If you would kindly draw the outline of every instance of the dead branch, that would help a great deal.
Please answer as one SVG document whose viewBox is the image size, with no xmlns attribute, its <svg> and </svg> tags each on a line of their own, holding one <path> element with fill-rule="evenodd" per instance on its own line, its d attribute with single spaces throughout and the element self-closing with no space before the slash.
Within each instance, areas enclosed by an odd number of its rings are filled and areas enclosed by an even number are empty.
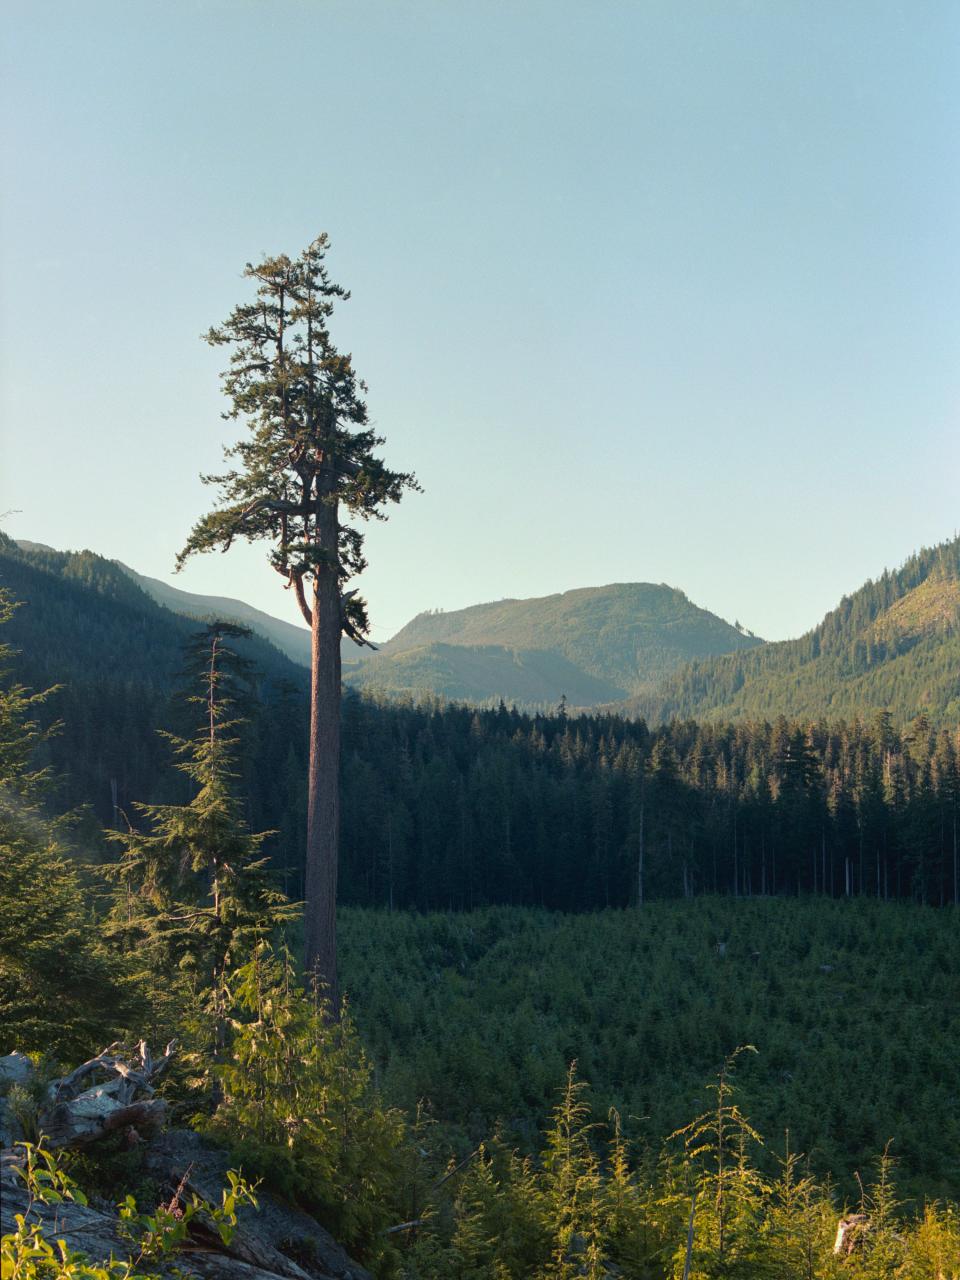
<svg viewBox="0 0 960 1280">
<path fill-rule="evenodd" d="M 115 1042 L 97 1055 L 76 1068 L 66 1076 L 53 1082 L 50 1087 L 50 1092 L 54 1101 L 75 1096 L 78 1085 L 97 1070 L 110 1070 L 115 1062 L 114 1054 L 120 1047 L 119 1042 Z"/>
<path fill-rule="evenodd" d="M 428 1220 L 424 1218 L 417 1219 L 395 1225 L 388 1228 L 383 1233 L 388 1235 L 414 1229 L 426 1225 Z"/>
<path fill-rule="evenodd" d="M 434 1184 L 435 1189 L 441 1187 L 451 1178 L 461 1171 L 478 1156 L 483 1148 L 478 1147 L 455 1166 L 440 1177 Z"/>
<path fill-rule="evenodd" d="M 261 510 L 265 510 L 275 514 L 287 515 L 292 514 L 305 515 L 310 513 L 302 503 L 294 503 L 286 501 L 266 499 L 261 498 L 255 501 L 238 513 L 238 520 L 242 521 Z"/>
<path fill-rule="evenodd" d="M 171 1041 L 156 1060 L 146 1041 L 142 1039 L 133 1053 L 125 1052 L 120 1044 L 114 1044 L 47 1087 L 47 1102 L 38 1110 L 37 1127 L 51 1148 L 83 1146 L 119 1129 L 154 1130 L 161 1126 L 166 1114 L 166 1102 L 154 1098 L 155 1086 L 176 1053 L 176 1040 Z M 99 1073 L 112 1078 L 85 1088 L 80 1088 Z"/>
</svg>

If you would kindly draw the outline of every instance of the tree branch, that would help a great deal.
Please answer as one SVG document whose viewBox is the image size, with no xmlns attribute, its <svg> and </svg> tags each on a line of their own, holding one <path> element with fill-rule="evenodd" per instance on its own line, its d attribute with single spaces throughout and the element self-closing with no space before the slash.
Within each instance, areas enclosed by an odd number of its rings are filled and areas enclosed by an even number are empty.
<svg viewBox="0 0 960 1280">
<path fill-rule="evenodd" d="M 341 626 L 344 633 L 359 646 L 364 647 L 368 647 L 377 652 L 377 646 L 368 639 L 360 634 L 346 615 L 341 615 Z"/>
<path fill-rule="evenodd" d="M 261 498 L 256 500 L 238 514 L 238 520 L 243 520 L 261 510 L 265 510 L 279 514 L 294 514 L 305 515 L 309 513 L 302 504 L 293 503 L 285 501 Z"/>
<path fill-rule="evenodd" d="M 308 626 L 312 629 L 313 621 L 312 611 L 306 601 L 303 585 L 303 575 L 299 573 L 294 573 L 292 577 L 295 595 L 302 614 Z"/>
<path fill-rule="evenodd" d="M 347 607 L 352 599 L 358 595 L 358 589 L 353 589 L 340 595 L 339 603 L 341 628 L 344 633 L 359 646 L 368 647 L 375 651 L 377 647 L 359 631 L 357 625 L 351 617 Z"/>
<path fill-rule="evenodd" d="M 423 1218 L 413 1220 L 398 1224 L 385 1229 L 384 1234 L 388 1235 L 418 1228 L 427 1224 L 428 1219 Z"/>
</svg>

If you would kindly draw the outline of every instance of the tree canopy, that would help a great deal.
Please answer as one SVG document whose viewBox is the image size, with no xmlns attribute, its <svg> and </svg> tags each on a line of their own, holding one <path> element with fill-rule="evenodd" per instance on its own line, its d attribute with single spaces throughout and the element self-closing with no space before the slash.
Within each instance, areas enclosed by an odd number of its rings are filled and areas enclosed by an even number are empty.
<svg viewBox="0 0 960 1280">
<path fill-rule="evenodd" d="M 269 562 L 296 592 L 308 624 L 312 615 L 303 587 L 304 579 L 333 568 L 341 585 L 365 567 L 362 529 L 334 518 L 341 502 L 351 516 L 382 518 L 385 504 L 399 501 L 405 489 L 418 487 L 412 474 L 389 470 L 374 451 L 385 441 L 368 426 L 365 385 L 358 377 L 350 355 L 339 352 L 327 327 L 336 301 L 347 301 L 350 292 L 331 281 L 325 263 L 329 237 L 322 233 L 294 260 L 282 254 L 245 267 L 244 277 L 256 281 L 256 300 L 238 305 L 222 325 L 211 327 L 205 338 L 211 345 L 230 347 L 231 355 L 221 381 L 232 408 L 223 416 L 244 422 L 249 434 L 224 451 L 236 464 L 222 474 L 203 476 L 204 482 L 220 488 L 221 502 L 197 522 L 178 560 L 179 566 L 194 552 L 229 549 L 236 537 L 273 542 Z M 364 602 L 352 595 L 343 601 L 343 627 L 353 638 L 362 639 L 367 629 Z"/>
</svg>

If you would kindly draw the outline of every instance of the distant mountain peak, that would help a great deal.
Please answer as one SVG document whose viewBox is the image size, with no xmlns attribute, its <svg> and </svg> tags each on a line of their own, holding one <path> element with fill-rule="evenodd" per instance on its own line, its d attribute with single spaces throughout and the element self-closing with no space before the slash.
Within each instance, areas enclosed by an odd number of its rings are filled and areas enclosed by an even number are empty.
<svg viewBox="0 0 960 1280">
<path fill-rule="evenodd" d="M 528 599 L 506 598 L 447 611 L 430 610 L 419 613 L 374 655 L 356 665 L 349 677 L 351 683 L 406 694 L 427 692 L 468 701 L 506 700 L 529 704 L 555 703 L 565 694 L 572 705 L 591 706 L 620 698 L 653 684 L 688 659 L 752 647 L 763 642 L 693 604 L 682 590 L 665 584 L 636 582 L 577 588 Z"/>
</svg>

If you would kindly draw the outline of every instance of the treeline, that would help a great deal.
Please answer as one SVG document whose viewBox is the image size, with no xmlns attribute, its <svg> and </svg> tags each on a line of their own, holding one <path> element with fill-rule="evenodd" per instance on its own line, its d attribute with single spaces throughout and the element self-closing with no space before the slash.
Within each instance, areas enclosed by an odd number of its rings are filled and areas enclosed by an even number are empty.
<svg viewBox="0 0 960 1280">
<path fill-rule="evenodd" d="M 935 905 L 958 902 L 958 815 L 960 808 L 957 731 L 934 732 L 923 716 L 899 731 L 885 712 L 872 723 L 802 724 L 779 718 L 773 723 L 709 725 L 678 721 L 659 728 L 608 716 L 525 715 L 513 710 L 379 706 L 348 696 L 344 716 L 344 897 L 351 904 L 448 909 L 507 903 L 579 911 L 632 904 L 639 899 L 721 893 L 735 896 L 815 894 L 909 899 Z"/>
<path fill-rule="evenodd" d="M 935 729 L 923 715 L 901 728 L 889 713 L 837 723 L 776 719 L 717 724 L 675 721 L 658 728 L 611 713 L 575 717 L 433 704 L 401 705 L 348 693 L 344 699 L 342 900 L 350 905 L 458 909 L 505 903 L 581 911 L 632 904 L 640 898 L 806 894 L 910 899 L 935 905 L 956 903 L 960 890 L 958 860 L 958 729 Z M 63 720 L 62 732 L 43 745 L 44 758 L 62 778 L 58 807 L 87 804 L 100 825 L 120 826 L 138 803 L 183 802 L 186 786 L 157 730 L 184 731 L 183 650 L 199 624 L 157 606 L 113 564 L 91 554 L 25 553 L 0 538 L 0 575 L 14 598 L 27 601 L 9 623 L 21 680 L 36 689 L 63 682 L 40 715 Z M 246 719 L 237 766 L 246 819 L 253 829 L 276 831 L 264 847 L 289 894 L 302 894 L 307 736 L 307 674 L 262 640 L 237 642 L 252 665 L 241 713 Z M 924 563 L 855 598 L 868 613 L 931 567 Z"/>
</svg>

